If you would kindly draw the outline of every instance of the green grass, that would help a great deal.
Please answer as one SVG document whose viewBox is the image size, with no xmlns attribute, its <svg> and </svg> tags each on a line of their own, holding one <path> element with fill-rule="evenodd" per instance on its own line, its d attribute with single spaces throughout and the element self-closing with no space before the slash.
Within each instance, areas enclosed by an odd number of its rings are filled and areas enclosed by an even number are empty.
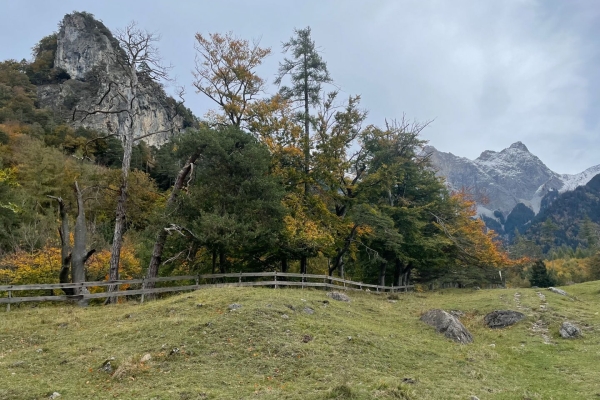
<svg viewBox="0 0 600 400">
<path fill-rule="evenodd" d="M 534 289 L 481 290 L 444 290 L 436 292 L 399 294 L 396 302 L 375 293 L 350 292 L 351 304 L 329 300 L 323 291 L 291 289 L 240 288 L 202 290 L 140 305 L 131 303 L 102 307 L 79 308 L 71 305 L 33 307 L 24 305 L 6 313 L 0 310 L 0 399 L 45 399 L 56 391 L 65 399 L 392 399 L 469 399 L 472 394 L 483 399 L 591 399 L 600 396 L 598 365 L 600 358 L 600 281 L 565 287 L 575 298 L 566 298 L 541 289 L 547 300 L 547 311 L 540 310 L 541 302 Z M 471 345 L 455 344 L 419 321 L 420 314 L 431 308 L 465 311 L 463 322 L 476 338 Z M 515 292 L 521 293 L 520 302 L 528 319 L 503 330 L 491 330 L 483 326 L 483 316 L 494 309 L 516 309 Z M 560 339 L 558 328 L 565 318 L 584 328 L 584 338 L 577 340 Z M 532 324 L 541 320 L 552 343 L 546 345 L 541 334 L 531 330 Z M 104 361 L 112 357 L 113 374 L 98 370 Z M 241 303 L 242 309 L 229 312 L 228 304 Z M 151 361 L 139 362 L 146 353 L 151 355 Z M 304 312 L 304 306 L 315 310 L 312 316 Z"/>
</svg>

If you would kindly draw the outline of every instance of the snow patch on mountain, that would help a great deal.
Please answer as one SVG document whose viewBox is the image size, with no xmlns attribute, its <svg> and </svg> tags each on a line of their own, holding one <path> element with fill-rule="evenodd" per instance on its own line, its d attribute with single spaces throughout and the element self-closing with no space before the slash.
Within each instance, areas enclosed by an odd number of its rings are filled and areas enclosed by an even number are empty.
<svg viewBox="0 0 600 400">
<path fill-rule="evenodd" d="M 551 191 L 556 190 L 560 192 L 570 191 L 589 182 L 594 176 L 600 173 L 600 165 L 592 167 L 578 174 L 559 174 L 550 169 L 521 142 L 517 142 L 499 152 L 488 150 L 484 151 L 477 159 L 472 160 L 449 153 L 441 152 L 431 146 L 425 146 L 424 152 L 431 155 L 431 163 L 437 171 L 437 175 L 445 178 L 449 188 L 453 190 L 470 190 L 478 203 L 478 213 L 493 218 L 493 210 L 499 210 L 506 216 L 518 203 L 522 203 L 529 207 L 537 214 L 540 210 L 543 197 Z"/>
</svg>

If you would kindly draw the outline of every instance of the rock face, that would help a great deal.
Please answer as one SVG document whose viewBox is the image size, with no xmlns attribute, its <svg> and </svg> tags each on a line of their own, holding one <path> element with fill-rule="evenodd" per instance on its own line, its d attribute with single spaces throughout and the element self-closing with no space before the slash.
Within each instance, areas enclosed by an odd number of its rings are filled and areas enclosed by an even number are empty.
<svg viewBox="0 0 600 400">
<path fill-rule="evenodd" d="M 519 312 L 510 310 L 497 310 L 487 314 L 484 318 L 484 322 L 488 327 L 496 329 L 499 328 L 503 328 L 514 324 L 520 321 L 525 318 L 525 315 Z"/>
<path fill-rule="evenodd" d="M 424 151 L 431 154 L 431 161 L 439 176 L 444 177 L 451 189 L 458 190 L 465 188 L 470 190 L 478 201 L 485 197 L 490 201 L 486 204 L 479 204 L 478 212 L 494 219 L 493 211 L 499 211 L 506 217 L 518 203 L 522 203 L 533 210 L 536 215 L 540 210 L 542 198 L 551 191 L 565 192 L 585 184 L 600 172 L 600 165 L 594 166 L 579 174 L 571 175 L 557 173 L 551 170 L 537 157 L 531 153 L 523 143 L 517 142 L 499 152 L 485 150 L 476 160 L 471 160 L 448 153 L 441 152 L 430 146 L 425 147 Z"/>
<path fill-rule="evenodd" d="M 456 342 L 465 344 L 473 342 L 473 336 L 464 326 L 459 319 L 444 311 L 439 309 L 432 309 L 421 316 L 420 320 L 435 328 L 438 333 L 443 333 L 448 338 Z"/>
<path fill-rule="evenodd" d="M 119 127 L 125 123 L 126 113 L 111 114 L 101 113 L 86 116 L 77 110 L 92 110 L 109 89 L 109 82 L 119 83 L 124 89 L 128 82 L 127 73 L 117 61 L 118 57 L 124 54 L 118 42 L 104 25 L 90 14 L 75 12 L 64 17 L 58 34 L 54 65 L 66 71 L 71 78 L 61 83 L 38 86 L 38 99 L 41 106 L 52 109 L 56 115 L 61 116 L 73 126 L 90 128 L 109 134 L 119 134 Z M 183 118 L 175 113 L 175 100 L 168 98 L 160 85 L 138 73 L 140 83 L 138 91 L 139 111 L 138 119 L 140 128 L 136 136 L 154 132 L 163 132 L 144 139 L 149 145 L 159 145 L 168 140 L 171 135 L 179 131 L 183 126 Z M 119 103 L 111 111 L 123 108 Z"/>
<path fill-rule="evenodd" d="M 570 339 L 577 338 L 581 336 L 581 332 L 580 328 L 579 328 L 573 324 L 567 321 L 564 321 L 559 330 L 560 336 L 566 339 Z"/>
</svg>

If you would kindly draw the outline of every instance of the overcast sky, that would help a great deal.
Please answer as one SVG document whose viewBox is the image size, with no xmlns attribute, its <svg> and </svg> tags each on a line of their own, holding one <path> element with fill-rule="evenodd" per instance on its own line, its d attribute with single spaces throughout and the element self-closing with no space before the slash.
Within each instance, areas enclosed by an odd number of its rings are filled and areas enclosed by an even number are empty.
<svg viewBox="0 0 600 400">
<path fill-rule="evenodd" d="M 187 85 L 186 105 L 199 117 L 214 106 L 191 87 L 194 58 L 194 33 L 231 32 L 243 39 L 260 38 L 262 46 L 271 47 L 273 52 L 259 72 L 272 83 L 281 55 L 281 42 L 292 36 L 294 28 L 311 27 L 313 38 L 322 51 L 332 77 L 345 95 L 361 94 L 363 108 L 369 111 L 369 123 L 382 125 L 386 119 L 400 118 L 403 114 L 420 122 L 435 120 L 421 135 L 440 150 L 473 159 L 486 149 L 498 151 L 520 140 L 555 172 L 576 173 L 600 163 L 600 3 L 595 0 L 436 0 L 331 0 L 261 0 L 245 1 L 71 0 L 1 0 L 0 7 L 3 17 L 0 26 L 0 60 L 30 58 L 32 48 L 39 39 L 57 30 L 57 25 L 64 15 L 75 10 L 91 12 L 112 31 L 135 19 L 141 28 L 161 33 L 159 47 L 164 60 L 175 65 L 173 73 L 179 84 Z"/>
</svg>

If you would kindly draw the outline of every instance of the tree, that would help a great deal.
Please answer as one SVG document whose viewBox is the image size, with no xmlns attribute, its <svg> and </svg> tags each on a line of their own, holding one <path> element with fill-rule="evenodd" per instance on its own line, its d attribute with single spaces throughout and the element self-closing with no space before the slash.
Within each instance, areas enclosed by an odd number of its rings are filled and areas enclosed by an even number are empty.
<svg viewBox="0 0 600 400">
<path fill-rule="evenodd" d="M 144 81 L 157 81 L 168 78 L 168 72 L 169 68 L 162 63 L 155 44 L 159 39 L 158 35 L 139 29 L 133 21 L 125 29 L 118 31 L 115 37 L 120 46 L 111 54 L 114 64 L 120 67 L 122 79 L 112 79 L 107 76 L 107 81 L 103 82 L 104 92 L 95 108 L 90 110 L 75 110 L 74 115 L 83 115 L 82 119 L 94 114 L 114 114 L 118 116 L 119 122 L 117 135 L 123 140 L 123 155 L 121 173 L 121 179 L 117 204 L 111 254 L 109 276 L 110 280 L 118 280 L 120 254 L 125 229 L 126 203 L 128 192 L 128 181 L 134 142 L 161 132 L 145 132 L 139 117 L 141 107 L 139 95 Z M 110 292 L 116 290 L 116 285 L 108 287 Z M 115 298 L 107 298 L 107 303 L 114 302 Z M 167 130 L 175 129 L 175 123 Z"/>
<path fill-rule="evenodd" d="M 299 113 L 299 119 L 304 123 L 304 133 L 302 147 L 304 158 L 304 194 L 305 198 L 309 196 L 309 175 L 311 168 L 310 108 L 321 103 L 322 85 L 332 81 L 325 63 L 322 59 L 311 37 L 311 29 L 308 27 L 304 29 L 295 29 L 295 36 L 288 41 L 283 43 L 283 53 L 291 52 L 292 58 L 285 58 L 283 63 L 280 63 L 277 77 L 275 83 L 280 86 L 280 94 L 285 98 L 301 104 L 303 112 Z M 305 254 L 301 259 L 301 272 L 306 274 L 307 264 L 307 258 Z M 286 75 L 290 77 L 291 86 L 281 86 Z"/>
<path fill-rule="evenodd" d="M 73 236 L 74 244 L 72 249 L 70 245 L 70 235 L 67 211 L 67 206 L 61 197 L 47 196 L 57 201 L 59 205 L 59 212 L 61 223 L 59 231 L 61 246 L 61 269 L 59 275 L 59 282 L 64 283 L 69 283 L 69 274 L 71 277 L 71 282 L 76 283 L 85 282 L 85 264 L 95 250 L 86 251 L 86 242 L 87 232 L 83 194 L 76 180 L 73 186 L 77 205 L 77 213 Z M 65 293 L 70 294 L 84 294 L 88 293 L 87 288 L 81 288 L 78 290 L 68 289 L 64 289 Z M 81 305 L 87 305 L 87 300 L 83 299 L 78 303 Z"/>
<path fill-rule="evenodd" d="M 258 41 L 251 42 L 234 37 L 231 31 L 223 35 L 216 33 L 210 34 L 206 37 L 197 32 L 195 47 L 197 52 L 195 69 L 193 73 L 195 80 L 193 84 L 199 92 L 204 94 L 219 105 L 223 112 L 225 120 L 232 125 L 239 127 L 248 121 L 248 107 L 257 100 L 257 96 L 264 90 L 265 81 L 256 74 L 255 70 L 271 52 L 271 48 L 261 48 Z"/>
<path fill-rule="evenodd" d="M 549 275 L 545 264 L 543 260 L 539 259 L 536 260 L 531 269 L 530 277 L 529 279 L 532 286 L 545 287 L 543 288 L 552 286 L 556 284 L 555 280 Z"/>
<path fill-rule="evenodd" d="M 285 58 L 283 63 L 280 63 L 277 77 L 275 83 L 280 86 L 280 94 L 286 99 L 290 99 L 301 104 L 303 108 L 300 118 L 304 125 L 303 151 L 304 155 L 304 171 L 307 176 L 310 171 L 310 152 L 311 148 L 310 135 L 310 107 L 316 106 L 321 103 L 322 87 L 323 83 L 330 83 L 332 80 L 327 69 L 327 65 L 322 59 L 311 37 L 311 29 L 308 27 L 304 29 L 295 29 L 295 36 L 283 44 L 283 53 L 291 52 L 292 58 Z M 289 75 L 291 82 L 291 86 L 281 86 L 284 78 Z M 308 180 L 305 184 L 305 193 L 308 194 Z"/>
</svg>

